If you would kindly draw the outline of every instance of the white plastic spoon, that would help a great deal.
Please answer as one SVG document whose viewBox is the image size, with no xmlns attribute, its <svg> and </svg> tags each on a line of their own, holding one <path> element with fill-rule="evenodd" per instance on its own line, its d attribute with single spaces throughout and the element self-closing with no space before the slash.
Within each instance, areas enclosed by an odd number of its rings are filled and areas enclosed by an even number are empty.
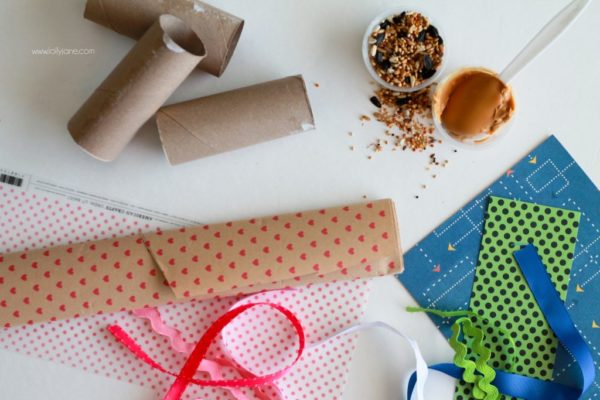
<svg viewBox="0 0 600 400">
<path fill-rule="evenodd" d="M 570 3 L 540 30 L 537 34 L 520 52 L 508 65 L 500 74 L 500 78 L 507 83 L 512 79 L 531 61 L 539 55 L 557 38 L 563 33 L 580 14 L 592 0 L 575 0 Z"/>
</svg>

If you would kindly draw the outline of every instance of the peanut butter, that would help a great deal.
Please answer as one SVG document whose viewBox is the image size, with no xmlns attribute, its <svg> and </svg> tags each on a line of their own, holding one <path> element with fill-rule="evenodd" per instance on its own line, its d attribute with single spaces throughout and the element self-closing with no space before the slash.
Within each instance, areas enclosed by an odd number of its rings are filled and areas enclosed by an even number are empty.
<svg viewBox="0 0 600 400">
<path fill-rule="evenodd" d="M 485 140 L 495 133 L 498 129 L 512 117 L 515 109 L 515 104 L 511 88 L 506 84 L 492 71 L 476 68 L 468 68 L 460 71 L 452 75 L 444 82 L 440 86 L 436 92 L 433 102 L 433 110 L 447 132 L 460 141 L 471 140 L 480 141 Z"/>
</svg>

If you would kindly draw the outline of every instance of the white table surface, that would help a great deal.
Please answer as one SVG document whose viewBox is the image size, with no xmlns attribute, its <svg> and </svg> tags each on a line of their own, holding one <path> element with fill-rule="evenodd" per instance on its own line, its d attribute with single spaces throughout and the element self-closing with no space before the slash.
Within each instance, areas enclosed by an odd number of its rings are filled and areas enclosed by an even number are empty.
<svg viewBox="0 0 600 400">
<path fill-rule="evenodd" d="M 452 153 L 452 146 L 445 143 L 434 150 L 441 157 L 451 161 L 434 182 L 424 167 L 429 152 L 421 154 L 383 152 L 368 161 L 366 145 L 383 132 L 376 122 L 361 126 L 357 116 L 370 111 L 370 79 L 361 61 L 360 43 L 365 27 L 374 16 L 400 3 L 389 0 L 215 0 L 211 3 L 245 19 L 246 25 L 231 64 L 220 79 L 197 72 L 175 93 L 170 103 L 298 73 L 306 78 L 318 129 L 316 131 L 171 168 L 165 160 L 154 126 L 147 125 L 116 162 L 105 164 L 90 158 L 74 144 L 66 131 L 66 121 L 130 48 L 134 42 L 82 18 L 84 0 L 1 0 L 0 5 L 0 164 L 90 191 L 207 222 L 212 222 L 361 201 L 363 194 L 372 199 L 390 197 L 397 203 L 403 246 L 409 248 L 552 132 L 556 135 L 597 184 L 600 180 L 600 3 L 596 1 L 567 33 L 513 81 L 520 112 L 509 136 L 488 150 Z M 483 65 L 499 70 L 568 1 L 564 0 L 452 0 L 404 1 L 403 5 L 424 10 L 442 25 L 448 47 L 448 70 L 464 65 Z M 0 351 L 0 397 L 8 399 L 152 399 L 148 390 L 40 360 Z M 402 400 L 401 387 L 414 363 L 406 345 L 381 331 L 362 334 L 351 370 L 344 400 Z M 365 320 L 384 320 L 418 339 L 428 363 L 449 361 L 452 354 L 444 339 L 425 315 L 408 315 L 403 308 L 414 303 L 407 291 L 392 277 L 376 280 Z M 95 49 L 95 56 L 34 56 L 31 49 L 54 47 Z M 453 381 L 435 377 L 429 386 L 430 399 L 451 399 Z"/>
</svg>

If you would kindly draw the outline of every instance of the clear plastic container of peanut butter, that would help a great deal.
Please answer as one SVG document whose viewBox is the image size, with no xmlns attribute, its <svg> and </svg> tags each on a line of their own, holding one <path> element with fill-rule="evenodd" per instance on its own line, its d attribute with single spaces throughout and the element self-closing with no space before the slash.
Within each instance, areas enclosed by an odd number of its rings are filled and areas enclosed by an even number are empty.
<svg viewBox="0 0 600 400">
<path fill-rule="evenodd" d="M 507 133 L 514 118 L 516 106 L 512 89 L 509 85 L 502 81 L 496 72 L 485 68 L 477 67 L 466 67 L 453 72 L 441 81 L 433 93 L 432 105 L 433 117 L 436 127 L 440 133 L 453 141 L 472 147 L 480 147 L 496 140 Z"/>
</svg>

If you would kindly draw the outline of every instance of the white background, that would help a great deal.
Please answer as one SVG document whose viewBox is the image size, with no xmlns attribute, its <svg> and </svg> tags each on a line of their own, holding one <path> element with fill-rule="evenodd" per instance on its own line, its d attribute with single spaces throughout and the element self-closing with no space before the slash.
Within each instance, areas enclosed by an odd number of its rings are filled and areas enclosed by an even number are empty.
<svg viewBox="0 0 600 400">
<path fill-rule="evenodd" d="M 245 19 L 247 23 L 229 68 L 220 79 L 196 71 L 175 94 L 170 103 L 299 73 L 306 78 L 318 129 L 308 133 L 171 168 L 163 156 L 154 125 L 148 123 L 116 162 L 105 164 L 90 158 L 73 143 L 65 128 L 70 116 L 127 52 L 134 42 L 82 18 L 85 0 L 1 0 L 0 5 L 0 165 L 156 209 L 211 222 L 357 202 L 365 195 L 372 199 L 390 197 L 396 201 L 404 248 L 409 248 L 547 136 L 553 132 L 597 184 L 600 180 L 600 4 L 597 0 L 565 35 L 514 80 L 519 115 L 508 137 L 484 151 L 453 151 L 447 143 L 434 149 L 440 159 L 450 158 L 450 167 L 440 170 L 435 181 L 424 168 L 428 154 L 382 152 L 369 161 L 366 146 L 384 131 L 376 122 L 362 126 L 357 117 L 371 111 L 369 77 L 361 61 L 360 43 L 364 30 L 373 17 L 389 8 L 417 7 L 431 16 L 443 29 L 448 47 L 448 71 L 463 65 L 482 65 L 500 70 L 567 0 L 436 0 L 399 2 L 379 0 L 215 0 L 211 3 Z M 15 399 L 150 399 L 150 391 L 57 365 L 1 351 L 0 356 L 0 397 Z M 402 399 L 401 388 L 414 362 L 406 345 L 384 333 L 374 332 L 361 336 L 344 400 L 380 400 Z M 366 320 L 385 320 L 418 339 L 428 363 L 451 361 L 451 352 L 441 334 L 424 315 L 408 315 L 403 308 L 414 301 L 393 277 L 377 280 Z M 95 49 L 94 56 L 33 56 L 31 50 L 52 47 Z M 451 399 L 452 381 L 435 379 L 429 399 Z"/>
</svg>

